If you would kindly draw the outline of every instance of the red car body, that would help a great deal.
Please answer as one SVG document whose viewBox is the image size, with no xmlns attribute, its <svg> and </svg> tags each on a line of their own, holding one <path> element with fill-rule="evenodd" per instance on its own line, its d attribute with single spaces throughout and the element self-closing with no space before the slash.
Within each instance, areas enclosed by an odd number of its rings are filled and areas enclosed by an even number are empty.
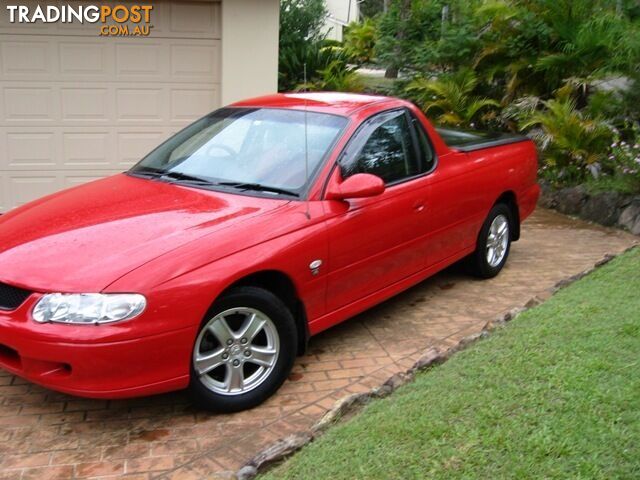
<svg viewBox="0 0 640 480">
<path fill-rule="evenodd" d="M 0 217 L 0 283 L 28 290 L 32 294 L 15 311 L 0 311 L 0 367 L 49 388 L 81 396 L 115 398 L 152 394 L 184 388 L 188 385 L 191 354 L 199 325 L 218 294 L 244 278 L 262 277 L 289 287 L 302 308 L 298 323 L 308 337 L 328 328 L 396 294 L 473 252 L 479 231 L 491 207 L 505 194 L 515 202 L 520 222 L 533 212 L 540 191 L 536 182 L 537 156 L 532 142 L 523 141 L 467 152 L 447 146 L 433 126 L 414 105 L 397 99 L 343 94 L 276 95 L 240 102 L 234 105 L 306 110 L 346 116 L 350 121 L 316 176 L 306 201 L 226 193 L 148 180 L 122 174 L 66 190 L 18 208 Z M 340 169 L 334 168 L 338 156 L 360 124 L 375 113 L 398 108 L 409 109 L 427 131 L 438 159 L 434 171 L 388 188 L 380 195 L 347 201 L 327 199 L 327 192 L 341 184 Z M 138 317 L 130 321 L 99 326 L 80 326 L 33 322 L 30 311 L 46 292 L 135 292 L 146 296 L 148 308 Z M 315 275 L 308 266 L 316 258 L 324 262 Z"/>
</svg>

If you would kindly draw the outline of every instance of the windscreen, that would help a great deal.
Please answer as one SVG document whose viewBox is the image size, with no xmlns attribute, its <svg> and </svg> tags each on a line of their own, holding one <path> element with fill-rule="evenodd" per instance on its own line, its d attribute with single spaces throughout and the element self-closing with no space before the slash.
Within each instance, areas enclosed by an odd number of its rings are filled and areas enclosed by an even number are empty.
<svg viewBox="0 0 640 480">
<path fill-rule="evenodd" d="M 297 192 L 303 190 L 307 181 L 307 169 L 311 175 L 322 161 L 346 124 L 347 118 L 334 115 L 296 110 L 261 108 L 222 108 L 197 121 L 165 142 L 131 169 L 132 173 L 151 171 L 161 172 L 176 178 L 195 177 L 209 181 L 213 184 L 257 184 Z"/>
</svg>

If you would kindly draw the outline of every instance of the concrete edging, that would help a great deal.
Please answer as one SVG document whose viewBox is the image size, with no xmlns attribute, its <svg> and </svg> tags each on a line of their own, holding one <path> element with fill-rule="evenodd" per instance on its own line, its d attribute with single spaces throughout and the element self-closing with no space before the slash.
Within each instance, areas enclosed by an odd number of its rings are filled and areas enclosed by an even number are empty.
<svg viewBox="0 0 640 480">
<path fill-rule="evenodd" d="M 463 350 L 477 341 L 488 336 L 491 332 L 511 321 L 520 314 L 543 303 L 559 290 L 568 286 L 619 256 L 637 247 L 638 242 L 617 255 L 607 254 L 590 268 L 559 281 L 550 288 L 541 293 L 530 298 L 523 306 L 513 308 L 486 323 L 480 331 L 462 338 L 456 345 L 443 350 L 429 347 L 410 369 L 393 374 L 381 385 L 366 392 L 348 395 L 337 401 L 331 409 L 315 424 L 308 430 L 298 432 L 283 438 L 262 450 L 247 462 L 234 475 L 239 480 L 249 480 L 275 464 L 285 459 L 324 433 L 328 428 L 347 416 L 355 413 L 372 400 L 386 397 L 400 387 L 413 381 L 417 373 L 445 362 L 457 352 Z"/>
</svg>

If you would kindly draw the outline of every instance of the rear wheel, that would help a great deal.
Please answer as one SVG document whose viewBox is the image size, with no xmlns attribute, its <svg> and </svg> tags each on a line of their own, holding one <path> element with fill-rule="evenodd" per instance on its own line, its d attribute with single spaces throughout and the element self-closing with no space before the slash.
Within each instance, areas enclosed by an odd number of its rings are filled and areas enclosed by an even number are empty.
<svg viewBox="0 0 640 480">
<path fill-rule="evenodd" d="M 274 393 L 284 381 L 292 368 L 295 357 L 297 341 L 297 332 L 292 314 L 281 300 L 269 291 L 255 287 L 239 287 L 220 298 L 203 321 L 193 349 L 191 368 L 190 392 L 194 400 L 199 406 L 213 411 L 230 412 L 251 408 L 261 403 Z"/>
<path fill-rule="evenodd" d="M 498 204 L 493 207 L 483 225 L 478 238 L 476 250 L 472 255 L 470 259 L 470 264 L 473 274 L 481 278 L 491 278 L 496 276 L 502 269 L 506 263 L 510 251 L 511 241 L 512 220 L 510 209 L 505 204 Z"/>
</svg>

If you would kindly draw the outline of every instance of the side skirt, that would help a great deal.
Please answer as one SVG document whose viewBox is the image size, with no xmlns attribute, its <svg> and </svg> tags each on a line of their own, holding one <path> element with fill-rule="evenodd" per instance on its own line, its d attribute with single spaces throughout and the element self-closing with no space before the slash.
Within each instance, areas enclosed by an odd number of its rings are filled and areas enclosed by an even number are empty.
<svg viewBox="0 0 640 480">
<path fill-rule="evenodd" d="M 310 322 L 309 327 L 310 335 L 312 336 L 362 312 L 419 283 L 458 261 L 470 254 L 474 251 L 474 247 L 470 247 L 444 260 L 386 287 L 379 291 L 369 295 L 322 316 Z"/>
</svg>

